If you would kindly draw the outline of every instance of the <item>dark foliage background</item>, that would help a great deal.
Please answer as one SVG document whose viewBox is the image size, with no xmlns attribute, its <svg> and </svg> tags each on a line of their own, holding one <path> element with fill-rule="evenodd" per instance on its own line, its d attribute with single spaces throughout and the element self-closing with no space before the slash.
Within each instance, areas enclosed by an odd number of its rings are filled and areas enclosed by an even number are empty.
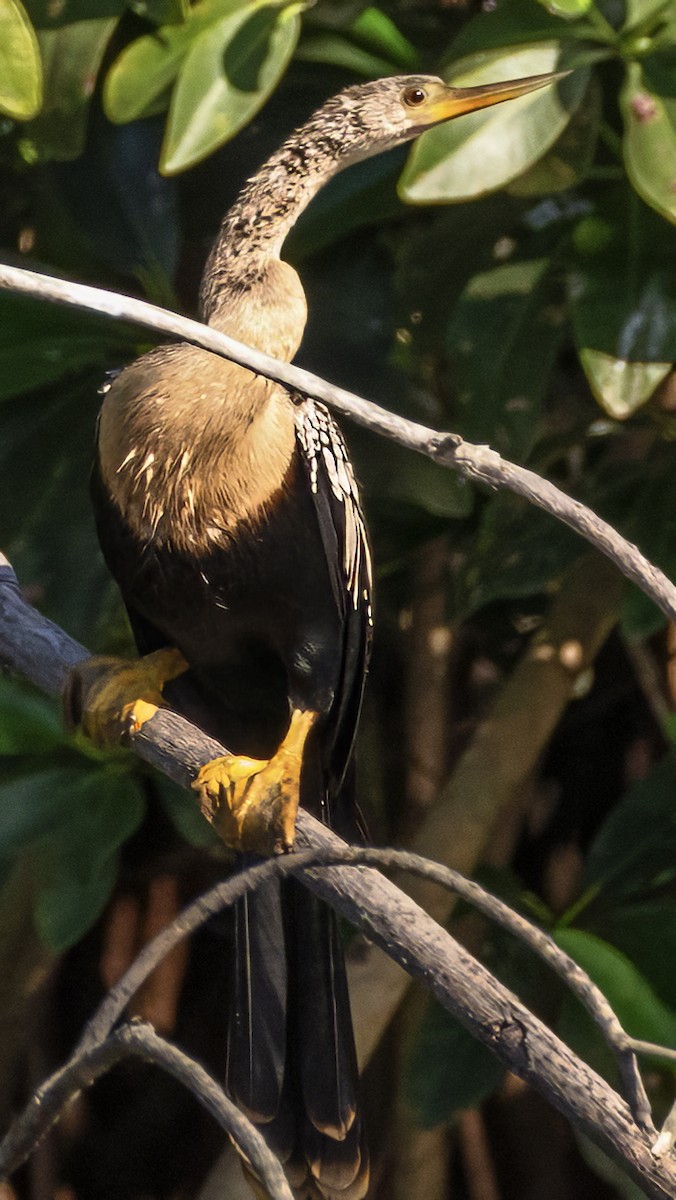
<svg viewBox="0 0 676 1200">
<path fill-rule="evenodd" d="M 338 177 L 314 202 L 286 245 L 306 284 L 311 315 L 299 362 L 398 411 L 484 443 L 550 477 L 611 520 L 674 578 L 676 571 L 674 436 L 676 432 L 676 17 L 671 0 L 467 0 L 318 0 L 317 4 L 239 0 L 1 0 L 0 58 L 0 235 L 3 259 L 138 294 L 193 312 L 201 267 L 221 215 L 251 171 L 328 95 L 359 79 L 422 69 L 465 84 L 573 67 L 560 86 L 462 120 Z M 348 428 L 373 535 L 378 577 L 377 644 L 359 751 L 362 801 L 376 842 L 412 844 L 479 877 L 509 902 L 540 920 L 601 985 L 632 1035 L 676 1047 L 676 792 L 674 629 L 566 530 L 513 496 L 480 494 L 428 461 Z M 147 938 L 224 867 L 189 799 L 124 755 L 104 755 L 65 734 L 54 706 L 7 677 L 0 681 L 0 1108 L 4 1116 L 67 1050 L 97 999 Z M 518 1084 L 442 1012 L 410 996 L 392 1023 L 355 994 L 356 1018 L 365 1048 L 385 1034 L 366 1072 L 374 1147 L 374 1198 L 637 1197 L 637 1188 Z M 0 295 L 0 540 L 33 601 L 94 650 L 131 653 L 131 638 L 96 546 L 86 490 L 98 394 L 106 373 L 146 348 L 137 330 Z M 31 1199 L 211 1196 L 201 1185 L 221 1140 L 176 1086 L 137 1066 L 122 1069 L 76 1106 L 16 1186 Z M 224 1053 L 218 1017 L 225 931 L 215 927 L 170 961 L 138 999 L 136 1009 L 216 1068 Z M 517 993 L 609 1078 L 613 1067 L 581 1012 L 521 948 L 458 908 L 453 927 Z M 649 1062 L 648 1081 L 659 1117 L 673 1098 L 673 1073 Z M 493 721 L 489 753 L 477 748 L 487 720 Z"/>
</svg>

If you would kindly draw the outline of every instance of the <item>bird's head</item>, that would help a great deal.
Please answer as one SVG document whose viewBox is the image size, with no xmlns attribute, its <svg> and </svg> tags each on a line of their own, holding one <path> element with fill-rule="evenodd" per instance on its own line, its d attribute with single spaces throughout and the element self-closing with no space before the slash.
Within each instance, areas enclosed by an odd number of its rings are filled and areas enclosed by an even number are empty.
<svg viewBox="0 0 676 1200">
<path fill-rule="evenodd" d="M 332 144 L 332 150 L 340 159 L 354 161 L 374 155 L 417 136 L 426 130 L 463 114 L 519 97 L 555 82 L 568 72 L 561 72 L 533 76 L 522 79 L 468 87 L 451 87 L 436 76 L 412 75 L 391 77 L 351 87 L 329 100 L 313 119 L 323 123 L 325 135 Z"/>
</svg>

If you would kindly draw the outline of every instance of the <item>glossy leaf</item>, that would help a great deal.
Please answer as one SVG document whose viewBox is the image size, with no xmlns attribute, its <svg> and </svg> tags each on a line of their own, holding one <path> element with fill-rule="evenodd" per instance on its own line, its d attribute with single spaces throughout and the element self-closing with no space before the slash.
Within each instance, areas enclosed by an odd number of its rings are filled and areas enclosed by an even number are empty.
<svg viewBox="0 0 676 1200">
<path fill-rule="evenodd" d="M 623 151 L 627 172 L 633 185 L 645 201 L 670 221 L 676 222 L 676 94 L 660 95 L 647 88 L 645 78 L 640 63 L 629 63 L 626 82 L 621 95 L 624 129 Z"/>
<path fill-rule="evenodd" d="M 415 142 L 400 183 L 400 194 L 410 203 L 438 203 L 475 198 L 504 186 L 529 168 L 550 149 L 562 132 L 582 99 L 588 80 L 588 69 L 578 70 L 558 84 L 456 119 L 426 133 Z M 535 75 L 555 70 L 560 60 L 560 44 L 545 43 L 478 54 L 454 64 L 446 74 L 448 82 L 457 86 L 469 86 Z"/>
<path fill-rule="evenodd" d="M 618 421 L 629 417 L 649 400 L 658 386 L 671 370 L 671 362 L 660 363 L 633 362 L 590 349 L 582 349 L 580 353 L 580 360 L 595 395 L 606 412 Z"/>
<path fill-rule="evenodd" d="M 258 3 L 221 19 L 197 38 L 186 55 L 172 99 L 160 168 L 169 175 L 195 164 L 237 133 L 264 103 L 285 70 L 297 41 L 300 29 L 300 21 L 296 7 L 280 7 Z"/>
<path fill-rule="evenodd" d="M 102 18 L 94 20 L 74 22 L 57 29 L 40 31 L 39 38 L 45 73 L 45 100 L 40 114 L 31 124 L 28 133 L 41 159 L 71 160 L 81 153 L 85 141 L 89 109 L 103 55 L 116 23 L 116 18 Z"/>
<path fill-rule="evenodd" d="M 570 304 L 576 345 L 593 392 L 606 412 L 618 419 L 626 418 L 650 397 L 676 355 L 676 246 L 662 236 L 663 222 L 625 192 L 608 196 L 593 216 L 583 218 L 575 228 L 573 265 L 569 275 Z"/>
<path fill-rule="evenodd" d="M 378 8 L 369 6 L 359 14 L 350 27 L 350 33 L 365 46 L 403 70 L 413 70 L 418 66 L 419 55 L 416 49 L 400 31 L 391 19 Z"/>
<path fill-rule="evenodd" d="M 539 404 L 546 389 L 563 333 L 563 310 L 552 285 L 547 258 L 507 263 L 474 275 L 458 301 L 452 317 L 446 341 L 457 404 L 454 426 L 470 440 L 489 443 L 501 453 L 512 458 L 524 459 L 538 433 Z"/>
<path fill-rule="evenodd" d="M 553 936 L 558 945 L 572 957 L 590 976 L 608 1000 L 626 1031 L 632 1036 L 667 1046 L 676 1046 L 676 1012 L 662 1002 L 629 959 L 617 949 L 589 932 L 578 929 L 555 929 Z"/>
<path fill-rule="evenodd" d="M 28 16 L 20 0 L 0 0 L 0 112 L 16 120 L 28 120 L 35 116 L 41 108 L 43 87 L 40 54 L 36 36 Z"/>
<path fill-rule="evenodd" d="M 195 34 L 195 23 L 199 5 L 193 11 L 193 19 L 185 25 L 166 28 L 161 32 L 143 36 L 130 44 L 117 58 L 108 72 L 104 84 L 103 99 L 106 116 L 115 123 L 124 123 L 162 111 L 168 106 L 171 87 Z"/>
<path fill-rule="evenodd" d="M 590 8 L 593 0 L 538 0 L 548 12 L 554 16 L 561 17 L 565 19 L 574 19 L 583 16 Z"/>
<path fill-rule="evenodd" d="M 601 90 L 596 80 L 592 78 L 585 97 L 563 132 L 548 152 L 523 174 L 507 186 L 510 193 L 517 196 L 534 196 L 550 194 L 565 190 L 582 181 L 591 167 L 596 149 L 601 112 Z"/>
</svg>

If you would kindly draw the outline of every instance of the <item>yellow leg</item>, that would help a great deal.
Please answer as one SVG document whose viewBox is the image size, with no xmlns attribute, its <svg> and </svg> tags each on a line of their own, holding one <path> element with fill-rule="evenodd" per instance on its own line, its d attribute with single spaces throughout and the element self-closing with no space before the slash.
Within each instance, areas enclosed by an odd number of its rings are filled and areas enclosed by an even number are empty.
<svg viewBox="0 0 676 1200">
<path fill-rule="evenodd" d="M 187 670 L 188 664 L 178 650 L 169 648 L 160 650 L 136 660 L 125 660 L 112 657 L 96 656 L 83 662 L 72 669 L 65 686 L 63 696 L 66 721 L 73 727 L 78 727 L 101 748 L 118 746 L 129 734 L 137 732 L 155 713 L 159 707 L 165 707 L 161 691 L 167 683 Z"/>
<path fill-rule="evenodd" d="M 309 732 L 317 717 L 316 713 L 294 710 L 286 737 L 273 757 L 266 761 L 231 755 L 222 756 L 204 765 L 192 785 L 199 795 L 200 807 L 225 844 L 233 848 L 267 855 L 291 850 L 295 835 L 295 823 L 299 802 L 300 778 L 304 747 Z"/>
</svg>

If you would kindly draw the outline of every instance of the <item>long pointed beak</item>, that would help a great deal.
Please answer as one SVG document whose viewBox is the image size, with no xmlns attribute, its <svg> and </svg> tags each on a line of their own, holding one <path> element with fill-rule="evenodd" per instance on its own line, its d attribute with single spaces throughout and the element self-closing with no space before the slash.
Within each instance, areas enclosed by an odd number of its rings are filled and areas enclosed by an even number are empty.
<svg viewBox="0 0 676 1200">
<path fill-rule="evenodd" d="M 532 76 L 523 79 L 461 88 L 447 87 L 446 93 L 429 108 L 433 123 L 438 123 L 463 114 L 519 97 L 554 83 L 570 74 L 569 70 Z"/>
</svg>

